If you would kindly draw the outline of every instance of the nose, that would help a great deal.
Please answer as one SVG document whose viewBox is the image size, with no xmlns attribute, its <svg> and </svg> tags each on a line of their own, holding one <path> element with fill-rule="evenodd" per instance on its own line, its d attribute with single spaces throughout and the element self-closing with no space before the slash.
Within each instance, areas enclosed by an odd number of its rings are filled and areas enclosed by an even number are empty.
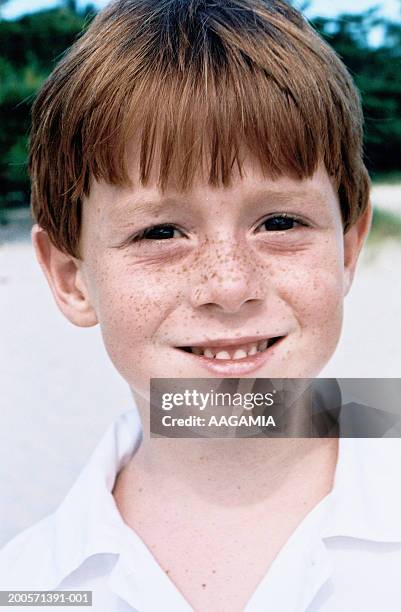
<svg viewBox="0 0 401 612">
<path fill-rule="evenodd" d="M 193 280 L 191 288 L 191 298 L 192 306 L 196 308 L 203 306 L 214 307 L 228 314 L 238 313 L 246 303 L 255 303 L 260 302 L 264 299 L 266 291 L 266 284 L 263 280 L 263 275 L 254 255 L 245 244 L 241 245 L 233 239 L 210 244 L 205 248 L 205 252 L 199 257 L 193 270 Z"/>
</svg>

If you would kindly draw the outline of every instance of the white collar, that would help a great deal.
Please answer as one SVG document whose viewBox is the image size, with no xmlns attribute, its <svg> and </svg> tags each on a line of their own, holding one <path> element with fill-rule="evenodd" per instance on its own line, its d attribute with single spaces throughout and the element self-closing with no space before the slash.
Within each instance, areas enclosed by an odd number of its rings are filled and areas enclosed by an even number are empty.
<svg viewBox="0 0 401 612">
<path fill-rule="evenodd" d="M 121 518 L 111 492 L 117 474 L 128 461 L 140 444 L 142 430 L 137 410 L 133 409 L 119 416 L 104 435 L 92 455 L 88 463 L 56 512 L 31 528 L 29 547 L 35 551 L 36 564 L 32 567 L 32 560 L 22 553 L 13 568 L 13 575 L 31 576 L 36 589 L 50 590 L 55 588 L 89 557 L 98 553 L 116 554 L 116 559 L 134 543 L 143 549 L 144 545 L 130 537 L 130 530 Z M 323 503 L 327 510 L 322 526 L 321 539 L 343 536 L 377 541 L 401 542 L 401 495 L 399 489 L 399 480 L 401 468 L 401 441 L 397 439 L 364 439 L 340 438 L 338 459 L 333 489 Z"/>
<path fill-rule="evenodd" d="M 380 542 L 401 542 L 401 440 L 397 438 L 339 438 L 339 453 L 334 482 L 330 496 L 330 513 L 322 537 L 346 536 Z"/>
</svg>

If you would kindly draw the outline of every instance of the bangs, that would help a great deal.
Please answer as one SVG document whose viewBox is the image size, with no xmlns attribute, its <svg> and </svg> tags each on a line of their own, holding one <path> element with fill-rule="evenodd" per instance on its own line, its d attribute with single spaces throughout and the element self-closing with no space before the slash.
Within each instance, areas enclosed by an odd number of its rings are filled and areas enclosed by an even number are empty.
<svg viewBox="0 0 401 612">
<path fill-rule="evenodd" d="M 300 179 L 312 175 L 319 162 L 324 159 L 329 173 L 334 175 L 340 166 L 339 143 L 331 141 L 331 149 L 322 137 L 329 128 L 329 118 L 316 99 L 314 104 L 311 88 L 303 93 L 307 98 L 302 107 L 295 97 L 272 80 L 260 75 L 259 80 L 249 76 L 249 68 L 240 65 L 217 78 L 208 70 L 209 82 L 200 83 L 178 74 L 163 81 L 156 75 L 142 84 L 145 94 L 127 93 L 125 106 L 116 101 L 115 118 L 110 108 L 111 117 L 99 106 L 98 118 L 92 117 L 97 127 L 91 147 L 92 155 L 87 159 L 88 173 L 94 177 L 112 184 L 129 185 L 133 169 L 127 165 L 127 152 L 138 146 L 139 167 L 135 169 L 139 174 L 141 185 L 148 185 L 152 170 L 156 170 L 158 188 L 163 192 L 172 181 L 180 192 L 189 189 L 199 172 L 212 186 L 229 186 L 235 164 L 241 174 L 243 160 L 240 156 L 241 149 L 257 161 L 264 175 L 274 178 L 285 173 Z M 310 129 L 310 121 L 319 128 Z M 115 124 L 110 134 L 110 124 Z"/>
<path fill-rule="evenodd" d="M 82 175 L 119 185 L 129 185 L 133 169 L 127 166 L 127 151 L 134 143 L 139 149 L 139 175 L 141 184 L 147 186 L 153 166 L 157 164 L 157 186 L 163 192 L 171 180 L 180 192 L 190 188 L 196 175 L 201 172 L 211 186 L 229 186 L 235 163 L 242 177 L 242 162 L 239 151 L 243 148 L 257 161 L 264 175 L 271 177 L 287 174 L 301 179 L 312 175 L 321 160 L 339 185 L 342 150 L 341 141 L 348 136 L 343 133 L 344 100 L 339 99 L 327 76 L 322 57 L 312 51 L 308 37 L 297 34 L 295 46 L 293 26 L 287 24 L 287 37 L 277 41 L 272 24 L 268 33 L 264 22 L 254 29 L 252 39 L 244 37 L 244 17 L 230 29 L 220 21 L 223 8 L 208 9 L 207 20 L 199 13 L 183 22 L 177 20 L 166 32 L 165 19 L 153 27 L 158 37 L 142 58 L 140 75 L 131 55 L 132 49 L 126 42 L 115 50 L 114 66 L 118 66 L 104 83 L 96 107 L 91 110 L 89 123 L 84 129 L 88 155 L 78 160 Z M 79 196 L 83 186 L 79 179 L 75 195 Z M 84 194 L 88 195 L 89 183 L 84 186 Z"/>
<path fill-rule="evenodd" d="M 147 187 L 154 170 L 158 189 L 163 193 L 170 183 L 179 191 L 189 190 L 198 173 L 211 186 L 229 186 L 235 168 L 242 178 L 242 152 L 258 164 L 264 176 L 274 178 L 284 174 L 301 179 L 312 175 L 322 161 L 338 190 L 345 231 L 358 218 L 368 203 L 369 180 L 362 158 L 362 114 L 359 96 L 346 69 L 334 52 L 314 31 L 296 10 L 279 0 L 132 0 L 118 0 L 98 15 L 84 36 L 76 42 L 43 86 L 33 106 L 29 164 L 32 186 L 32 212 L 36 221 L 46 229 L 54 243 L 67 252 L 77 254 L 83 197 L 89 195 L 92 179 L 122 186 L 131 186 L 133 174 L 138 174 L 141 185 Z M 128 161 L 134 146 L 139 168 L 130 167 Z"/>
</svg>

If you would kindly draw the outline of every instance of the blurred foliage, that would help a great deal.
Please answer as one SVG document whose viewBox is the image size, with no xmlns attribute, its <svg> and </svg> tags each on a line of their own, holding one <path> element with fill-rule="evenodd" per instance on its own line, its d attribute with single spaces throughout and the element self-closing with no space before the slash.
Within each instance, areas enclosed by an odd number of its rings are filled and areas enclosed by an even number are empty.
<svg viewBox="0 0 401 612">
<path fill-rule="evenodd" d="M 75 2 L 68 1 L 60 8 L 41 11 L 27 15 L 15 20 L 0 20 L 0 190 L 0 207 L 16 205 L 29 202 L 29 185 L 27 173 L 27 146 L 30 121 L 30 107 L 37 91 L 43 81 L 52 70 L 65 51 L 86 27 L 95 13 L 94 7 L 90 4 L 82 11 L 78 12 Z"/>
<path fill-rule="evenodd" d="M 382 172 L 374 172 L 374 185 L 401 185 L 401 164 L 399 164 L 399 170 L 390 171 L 381 173 Z"/>
<path fill-rule="evenodd" d="M 401 22 L 392 22 L 377 16 L 377 7 L 359 15 L 342 15 L 334 19 L 317 18 L 312 22 L 316 28 L 336 51 L 347 66 L 361 94 L 365 120 L 365 150 L 366 162 L 373 178 L 381 176 L 385 173 L 393 173 L 401 170 Z M 377 46 L 370 45 L 370 36 L 376 30 L 382 33 L 382 43 Z"/>
<path fill-rule="evenodd" d="M 89 5 L 83 10 L 78 10 L 76 0 L 65 0 L 62 7 L 38 12 L 13 20 L 0 20 L 0 206 L 10 206 L 27 203 L 29 199 L 29 186 L 26 168 L 27 148 L 31 103 L 40 85 L 63 54 L 90 22 L 95 13 L 94 7 Z M 362 14 L 352 15 L 342 15 L 334 19 L 317 18 L 312 21 L 313 25 L 335 49 L 349 69 L 362 95 L 366 126 L 366 162 L 373 175 L 401 171 L 401 24 L 379 19 L 376 10 L 370 10 Z M 381 28 L 384 33 L 383 42 L 377 46 L 370 45 L 370 34 L 376 28 Z"/>
</svg>

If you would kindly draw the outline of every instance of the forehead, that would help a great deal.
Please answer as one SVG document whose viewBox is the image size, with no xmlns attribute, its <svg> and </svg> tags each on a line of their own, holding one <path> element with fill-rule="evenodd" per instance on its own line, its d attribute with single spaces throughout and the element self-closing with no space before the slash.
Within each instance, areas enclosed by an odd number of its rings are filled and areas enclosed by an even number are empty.
<svg viewBox="0 0 401 612">
<path fill-rule="evenodd" d="M 199 172 L 189 188 L 185 191 L 178 191 L 173 179 L 163 192 L 157 187 L 157 164 L 154 164 L 148 185 L 144 186 L 140 184 L 138 167 L 134 155 L 130 164 L 132 185 L 123 187 L 101 182 L 93 182 L 88 201 L 90 210 L 96 207 L 96 212 L 104 219 L 113 222 L 123 221 L 133 216 L 157 215 L 163 211 L 204 209 L 210 212 L 212 207 L 220 208 L 229 206 L 233 209 L 265 202 L 274 202 L 279 205 L 294 202 L 321 203 L 327 201 L 337 201 L 337 192 L 333 181 L 331 181 L 324 166 L 320 164 L 312 176 L 301 180 L 292 176 L 284 175 L 273 178 L 264 175 L 256 162 L 250 158 L 244 160 L 242 168 L 242 176 L 233 168 L 231 185 L 215 187 L 209 184 L 203 173 Z"/>
</svg>

